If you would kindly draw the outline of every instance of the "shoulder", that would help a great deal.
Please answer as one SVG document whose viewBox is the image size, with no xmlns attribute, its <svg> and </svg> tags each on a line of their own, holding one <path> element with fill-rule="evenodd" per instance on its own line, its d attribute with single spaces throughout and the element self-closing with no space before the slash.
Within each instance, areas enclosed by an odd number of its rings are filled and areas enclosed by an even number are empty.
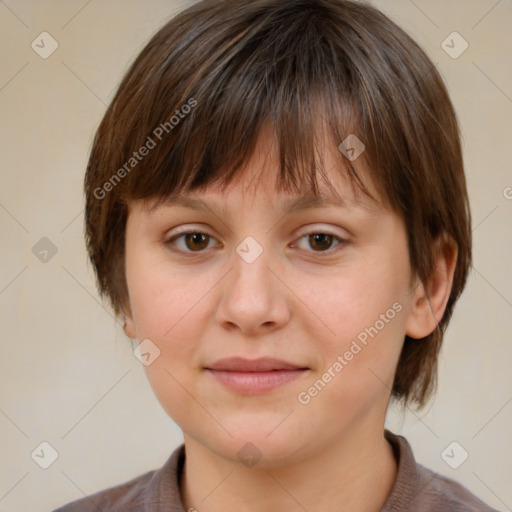
<svg viewBox="0 0 512 512">
<path fill-rule="evenodd" d="M 182 469 L 185 455 L 183 443 L 174 450 L 165 463 L 160 469 L 149 471 L 118 485 L 107 488 L 69 503 L 52 512 L 147 512 L 161 505 L 160 509 L 172 512 L 182 510 L 179 489 L 179 479 Z"/>
<path fill-rule="evenodd" d="M 418 491 L 418 495 L 417 500 L 421 503 L 425 503 L 429 508 L 425 510 L 440 510 L 448 512 L 497 512 L 496 510 L 487 505 L 465 487 L 456 481 L 433 471 L 417 463 L 417 469 L 420 481 L 425 487 Z"/>
<path fill-rule="evenodd" d="M 385 437 L 392 446 L 398 462 L 398 473 L 392 490 L 381 512 L 408 512 L 412 509 L 416 512 L 498 512 L 487 505 L 465 487 L 452 479 L 428 469 L 415 461 L 411 446 L 403 436 L 396 435 L 386 430 Z"/>
<path fill-rule="evenodd" d="M 156 471 L 149 471 L 121 484 L 107 488 L 69 503 L 53 511 L 54 512 L 98 512 L 98 510 L 112 512 L 116 511 L 131 512 L 140 512 L 143 508 L 146 491 L 148 485 Z"/>
</svg>

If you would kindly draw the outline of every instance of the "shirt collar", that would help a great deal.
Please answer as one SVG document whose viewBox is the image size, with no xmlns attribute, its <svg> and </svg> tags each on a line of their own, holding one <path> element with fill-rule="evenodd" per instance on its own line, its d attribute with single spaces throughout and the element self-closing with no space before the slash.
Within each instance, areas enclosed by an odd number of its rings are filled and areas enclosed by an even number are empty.
<svg viewBox="0 0 512 512">
<path fill-rule="evenodd" d="M 163 466 L 154 473 L 146 488 L 145 503 L 145 512 L 186 512 L 182 502 L 179 485 L 185 459 L 185 445 L 182 444 L 176 448 Z M 407 510 L 416 496 L 428 482 L 422 484 L 419 480 L 416 462 L 411 448 L 408 442 L 404 437 L 385 430 L 384 434 L 386 439 L 391 445 L 398 464 L 397 476 L 390 493 L 383 507 L 380 512 L 395 512 L 399 510 Z"/>
</svg>

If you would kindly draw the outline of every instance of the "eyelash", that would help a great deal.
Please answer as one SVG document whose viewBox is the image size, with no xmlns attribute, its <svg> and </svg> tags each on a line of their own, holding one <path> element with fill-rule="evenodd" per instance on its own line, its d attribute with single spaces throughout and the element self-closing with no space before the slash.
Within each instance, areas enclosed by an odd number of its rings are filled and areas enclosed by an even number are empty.
<svg viewBox="0 0 512 512">
<path fill-rule="evenodd" d="M 349 243 L 348 240 L 327 231 L 311 231 L 313 232 L 306 233 L 298 238 L 301 240 L 312 235 L 320 234 L 333 237 L 338 243 L 335 247 L 324 251 L 307 251 L 317 255 L 331 255 L 340 250 Z M 165 246 L 175 246 L 175 241 L 187 235 L 196 234 L 204 235 L 209 238 L 214 240 L 214 237 L 204 232 L 197 230 L 189 230 L 175 235 L 171 238 L 165 241 Z M 207 249 L 199 251 L 193 251 L 178 249 L 171 247 L 172 251 L 187 254 L 199 254 L 204 253 Z"/>
</svg>

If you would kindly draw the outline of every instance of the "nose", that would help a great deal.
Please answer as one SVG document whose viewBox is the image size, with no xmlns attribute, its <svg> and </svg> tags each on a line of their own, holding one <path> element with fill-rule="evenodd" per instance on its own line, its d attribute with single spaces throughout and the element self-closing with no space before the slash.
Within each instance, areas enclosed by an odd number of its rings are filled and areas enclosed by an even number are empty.
<svg viewBox="0 0 512 512">
<path fill-rule="evenodd" d="M 283 327 L 290 320 L 290 300 L 292 294 L 286 285 L 286 278 L 282 266 L 277 264 L 270 252 L 265 250 L 254 259 L 255 246 L 241 244 L 231 260 L 231 270 L 223 281 L 221 298 L 216 313 L 216 321 L 226 329 L 233 330 L 237 329 L 246 335 L 262 335 Z"/>
</svg>

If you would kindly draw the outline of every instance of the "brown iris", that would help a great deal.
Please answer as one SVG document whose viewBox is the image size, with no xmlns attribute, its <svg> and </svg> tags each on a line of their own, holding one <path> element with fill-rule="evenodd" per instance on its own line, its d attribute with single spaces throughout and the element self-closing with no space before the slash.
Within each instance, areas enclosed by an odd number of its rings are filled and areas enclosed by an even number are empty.
<svg viewBox="0 0 512 512">
<path fill-rule="evenodd" d="M 192 251 L 196 250 L 200 251 L 204 249 L 208 246 L 209 236 L 201 233 L 188 233 L 184 235 L 185 237 L 185 243 L 188 249 Z"/>
<path fill-rule="evenodd" d="M 323 233 L 310 234 L 308 238 L 310 244 L 312 248 L 318 247 L 320 251 L 328 250 L 332 244 L 332 242 L 334 237 L 331 235 Z"/>
</svg>

